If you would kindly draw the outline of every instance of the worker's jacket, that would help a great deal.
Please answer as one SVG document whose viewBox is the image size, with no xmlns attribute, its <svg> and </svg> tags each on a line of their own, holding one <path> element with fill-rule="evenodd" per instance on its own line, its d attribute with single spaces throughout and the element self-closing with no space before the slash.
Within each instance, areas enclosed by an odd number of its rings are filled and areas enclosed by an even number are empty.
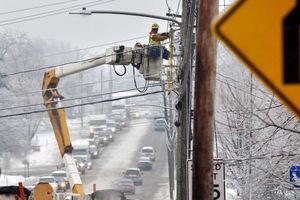
<svg viewBox="0 0 300 200">
<path fill-rule="evenodd" d="M 163 41 L 167 39 L 169 37 L 165 36 L 164 36 L 158 33 L 151 33 L 150 31 L 149 40 L 149 45 L 157 45 L 161 44 L 161 41 Z"/>
</svg>

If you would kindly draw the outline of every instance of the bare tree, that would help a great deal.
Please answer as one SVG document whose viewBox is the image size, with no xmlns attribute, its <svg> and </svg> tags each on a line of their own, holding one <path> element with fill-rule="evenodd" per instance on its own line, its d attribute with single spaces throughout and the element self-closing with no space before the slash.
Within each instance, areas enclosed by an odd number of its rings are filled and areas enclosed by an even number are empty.
<svg viewBox="0 0 300 200">
<path fill-rule="evenodd" d="M 230 75 L 224 75 L 224 73 L 219 73 L 218 90 L 219 105 L 216 119 L 218 144 L 219 153 L 227 164 L 228 174 L 228 182 L 237 189 L 238 195 L 238 199 L 289 199 L 293 198 L 292 186 L 287 180 L 290 165 L 299 161 L 298 153 L 300 142 L 299 121 L 275 98 L 273 94 L 264 88 L 250 73 L 243 69 L 239 69 L 240 65 L 237 61 L 233 61 L 230 70 L 237 69 Z M 223 53 L 224 59 L 228 58 L 231 59 L 229 54 Z M 221 67 L 229 67 L 223 65 Z"/>
</svg>

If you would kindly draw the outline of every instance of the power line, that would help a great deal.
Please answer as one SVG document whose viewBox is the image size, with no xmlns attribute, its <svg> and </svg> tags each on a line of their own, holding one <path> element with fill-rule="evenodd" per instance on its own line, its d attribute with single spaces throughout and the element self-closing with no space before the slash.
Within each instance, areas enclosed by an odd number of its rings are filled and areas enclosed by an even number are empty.
<svg viewBox="0 0 300 200">
<path fill-rule="evenodd" d="M 109 3 L 117 0 L 108 0 L 104 2 L 98 2 L 101 1 L 105 1 L 103 0 L 96 0 L 98 1 L 94 1 L 83 4 L 72 6 L 60 9 L 49 11 L 42 13 L 25 16 L 23 17 L 6 20 L 0 21 L 0 26 L 4 26 L 18 23 L 22 22 L 29 21 L 33 20 L 47 17 L 64 13 L 67 11 L 77 10 L 78 9 L 83 7 L 81 6 L 90 6 L 90 7 L 107 3 Z M 99 3 L 96 3 L 97 2 Z M 50 14 L 47 14 L 48 13 Z"/>
<path fill-rule="evenodd" d="M 113 79 L 102 81 L 102 80 L 91 82 L 90 82 L 79 84 L 74 85 L 66 87 L 57 87 L 56 89 L 60 90 L 61 89 L 66 89 L 77 88 L 83 86 L 92 85 L 100 83 L 104 83 L 108 82 L 121 80 L 126 79 L 133 78 L 133 75 L 129 76 L 118 77 Z M 41 93 L 46 90 L 37 90 L 33 91 L 26 91 L 21 93 L 5 95 L 0 95 L 0 100 L 8 97 L 15 96 L 23 96 L 32 94 Z M 151 73 L 153 74 L 148 74 L 151 75 L 157 75 L 160 73 Z M 143 77 L 143 75 L 139 74 L 141 75 L 135 75 L 138 77 Z"/>
<path fill-rule="evenodd" d="M 70 53 L 77 52 L 84 50 L 86 50 L 100 47 L 104 47 L 110 45 L 116 44 L 117 43 L 126 42 L 134 40 L 141 39 L 149 36 L 147 35 L 143 36 L 140 36 L 123 40 L 118 41 L 114 42 L 105 43 L 92 46 L 82 48 L 78 49 L 69 50 L 69 51 L 60 52 L 43 56 L 39 57 L 39 59 L 44 58 L 55 56 L 57 56 Z M 16 72 L 9 74 L 0 75 L 1 77 L 1 78 L 15 75 L 19 74 L 32 72 L 46 69 L 50 68 L 53 66 L 49 66 L 47 67 L 35 69 L 33 69 L 17 72 Z M 27 61 L 31 59 L 26 59 L 23 61 Z M 11 63 L 13 62 L 8 62 L 8 64 Z M 7 64 L 6 62 L 5 64 Z"/>
<path fill-rule="evenodd" d="M 94 57 L 86 59 L 83 60 L 70 62 L 66 63 L 53 66 L 49 66 L 35 69 L 32 69 L 21 71 L 8 74 L 5 74 L 0 76 L 1 78 L 5 78 L 7 77 L 16 75 L 21 74 L 34 72 L 43 70 L 56 67 L 58 66 L 65 65 L 69 64 L 82 62 L 96 59 L 101 58 L 99 57 Z M 102 58 L 114 55 L 116 54 L 110 54 L 112 55 L 107 55 L 100 57 Z M 148 47 L 143 47 L 143 49 L 146 49 L 150 47 Z M 162 45 L 164 45 L 170 43 L 168 42 L 167 42 Z M 112 44 L 116 43 L 114 42 L 115 43 L 110 43 Z M 129 40 L 134 40 L 132 39 L 131 39 Z M 128 39 L 127 41 L 129 41 Z M 124 53 L 126 53 L 125 51 Z"/>
<path fill-rule="evenodd" d="M 15 10 L 4 12 L 0 12 L 0 15 L 4 15 L 13 13 L 22 12 L 30 10 L 34 10 L 36 9 L 48 7 L 57 5 L 66 4 L 72 2 L 77 1 L 79 0 L 69 0 L 67 1 L 59 2 L 48 4 L 46 4 L 38 6 L 26 8 Z"/>
<path fill-rule="evenodd" d="M 60 100 L 58 101 L 56 100 L 48 102 L 50 103 L 64 102 L 71 101 L 81 99 L 91 98 L 101 96 L 112 94 L 123 92 L 128 92 L 136 90 L 136 88 L 131 89 L 123 90 L 111 92 L 101 94 L 97 94 L 85 96 L 77 97 L 66 99 Z M 44 105 L 44 102 L 41 103 L 31 104 L 16 106 L 4 108 L 0 109 L 0 111 L 8 110 L 12 110 L 22 108 L 26 108 L 36 106 Z M 163 85 L 161 84 L 153 84 L 148 87 L 157 87 Z"/>
<path fill-rule="evenodd" d="M 41 113 L 53 110 L 61 109 L 65 109 L 82 106 L 97 104 L 102 103 L 116 101 L 124 99 L 134 98 L 137 97 L 146 96 L 156 94 L 164 92 L 165 91 L 160 90 L 158 91 L 151 92 L 145 93 L 141 93 L 136 95 L 132 95 L 118 98 L 109 99 L 105 100 L 97 101 L 86 103 L 77 104 L 68 106 L 60 107 L 62 108 L 46 109 L 38 110 L 26 112 L 12 114 L 4 115 L 0 115 L 0 118 L 5 118 L 19 116 L 31 114 Z"/>
</svg>

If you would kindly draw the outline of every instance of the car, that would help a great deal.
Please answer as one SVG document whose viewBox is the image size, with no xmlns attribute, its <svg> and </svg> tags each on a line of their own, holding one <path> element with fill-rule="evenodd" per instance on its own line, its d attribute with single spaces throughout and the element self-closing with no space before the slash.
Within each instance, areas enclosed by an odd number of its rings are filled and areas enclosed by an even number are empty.
<svg viewBox="0 0 300 200">
<path fill-rule="evenodd" d="M 155 119 L 154 124 L 154 130 L 157 131 L 165 131 L 166 127 L 166 122 L 164 118 L 157 118 L 159 119 Z"/>
<path fill-rule="evenodd" d="M 75 156 L 72 158 L 74 158 L 76 165 L 77 169 L 81 174 L 85 174 L 86 164 L 85 166 L 85 162 L 81 157 L 77 157 Z"/>
<path fill-rule="evenodd" d="M 118 129 L 116 121 L 112 120 L 108 120 L 106 126 L 107 124 L 107 130 L 115 134 L 116 133 L 118 132 L 116 131 L 120 131 L 120 125 Z"/>
<path fill-rule="evenodd" d="M 92 200 L 127 200 L 127 199 L 125 195 L 122 191 L 112 189 L 109 189 L 105 190 L 100 190 L 93 192 L 90 196 Z"/>
<path fill-rule="evenodd" d="M 91 156 L 92 159 L 95 159 L 99 157 L 100 152 L 96 145 L 89 145 L 89 152 Z"/>
<path fill-rule="evenodd" d="M 149 157 L 151 161 L 155 161 L 156 160 L 155 151 L 153 147 L 149 146 L 144 146 L 143 148 L 142 146 L 141 152 L 141 156 L 148 157 Z"/>
<path fill-rule="evenodd" d="M 39 178 L 38 183 L 48 183 L 52 186 L 53 190 L 53 191 L 57 191 L 57 184 L 55 180 L 54 176 L 42 176 L 40 177 Z"/>
<path fill-rule="evenodd" d="M 149 157 L 140 157 L 137 163 L 137 166 L 141 171 L 152 170 L 152 162 Z"/>
<path fill-rule="evenodd" d="M 134 183 L 132 179 L 121 179 L 118 184 L 118 189 L 126 194 L 135 194 L 135 187 Z"/>
<path fill-rule="evenodd" d="M 127 168 L 125 172 L 124 173 L 124 177 L 122 178 L 131 179 L 134 183 L 134 185 L 143 185 L 143 174 L 140 170 L 139 168 Z"/>
<path fill-rule="evenodd" d="M 64 192 L 68 189 L 70 189 L 70 185 L 68 180 L 66 171 L 62 170 L 52 171 L 52 176 L 54 177 L 57 184 L 57 191 L 61 191 Z"/>
</svg>

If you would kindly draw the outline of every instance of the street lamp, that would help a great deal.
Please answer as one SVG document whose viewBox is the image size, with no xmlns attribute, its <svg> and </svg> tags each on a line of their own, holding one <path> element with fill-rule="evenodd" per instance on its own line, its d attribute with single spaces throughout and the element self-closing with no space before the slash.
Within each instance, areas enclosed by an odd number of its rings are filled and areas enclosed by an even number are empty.
<svg viewBox="0 0 300 200">
<path fill-rule="evenodd" d="M 144 17 L 153 18 L 162 20 L 169 21 L 173 22 L 180 26 L 181 24 L 181 22 L 180 22 L 175 19 L 167 17 L 155 15 L 153 15 L 142 13 L 127 12 L 121 11 L 114 11 L 96 10 L 87 10 L 84 6 L 80 12 L 69 12 L 69 14 L 89 15 L 96 14 L 108 14 L 125 15 L 135 16 Z"/>
</svg>

